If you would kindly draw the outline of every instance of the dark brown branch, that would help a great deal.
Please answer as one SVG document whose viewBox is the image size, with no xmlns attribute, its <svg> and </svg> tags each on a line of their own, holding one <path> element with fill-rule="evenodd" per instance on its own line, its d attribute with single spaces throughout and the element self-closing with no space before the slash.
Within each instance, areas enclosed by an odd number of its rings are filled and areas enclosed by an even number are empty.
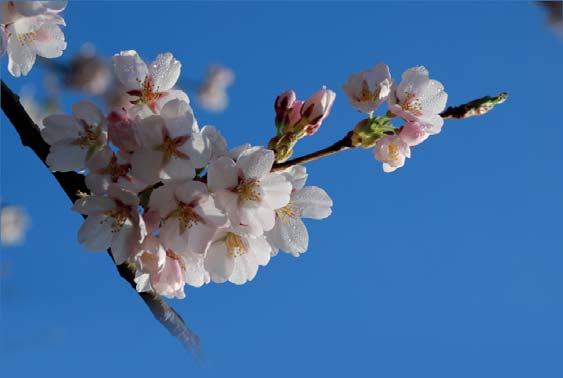
<svg viewBox="0 0 563 378">
<path fill-rule="evenodd" d="M 19 101 L 19 97 L 13 93 L 2 80 L 1 85 L 1 108 L 19 135 L 23 145 L 30 148 L 44 164 L 49 151 L 49 146 L 42 138 L 38 128 L 31 119 Z M 189 350 L 199 352 L 199 338 L 187 326 L 182 318 L 160 295 L 150 292 L 138 293 L 156 319 Z M 74 172 L 52 172 L 53 175 L 72 202 L 78 198 L 78 194 L 90 192 L 85 185 L 84 176 Z M 136 285 L 134 281 L 135 271 L 134 267 L 127 264 L 116 266 L 120 276 L 126 280 L 137 293 L 135 289 Z M 109 249 L 108 255 L 113 258 Z"/>
<path fill-rule="evenodd" d="M 496 96 L 486 96 L 455 107 L 450 106 L 439 115 L 444 119 L 461 119 L 484 114 L 490 111 L 495 106 L 504 102 L 509 97 L 505 91 Z M 325 148 L 306 155 L 283 162 L 274 164 L 272 171 L 279 171 L 298 164 L 302 164 L 346 150 L 355 147 L 352 143 L 352 132 L 349 132 L 345 137 L 332 145 Z"/>
</svg>

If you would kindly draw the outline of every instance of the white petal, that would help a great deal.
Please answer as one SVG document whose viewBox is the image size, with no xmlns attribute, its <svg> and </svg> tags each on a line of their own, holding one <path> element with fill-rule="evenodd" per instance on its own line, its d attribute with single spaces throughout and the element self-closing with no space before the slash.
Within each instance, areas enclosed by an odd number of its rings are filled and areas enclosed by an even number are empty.
<svg viewBox="0 0 563 378">
<path fill-rule="evenodd" d="M 188 155 L 193 164 L 197 168 L 201 168 L 205 167 L 208 163 L 211 156 L 211 150 L 208 139 L 201 136 L 201 134 L 196 132 L 192 134 L 185 144 L 181 146 L 180 150 Z"/>
<path fill-rule="evenodd" d="M 165 164 L 164 164 L 160 172 L 160 176 L 159 177 L 163 180 L 180 180 L 191 179 L 195 177 L 195 169 L 192 163 L 191 159 L 187 159 L 179 158 L 174 156 Z"/>
<path fill-rule="evenodd" d="M 120 53 L 113 56 L 114 71 L 119 81 L 129 90 L 134 89 L 138 89 L 148 73 L 148 69 L 145 63 L 133 49 L 128 51 L 123 51 Z"/>
<path fill-rule="evenodd" d="M 59 171 L 64 172 L 78 170 L 84 168 L 88 149 L 87 149 L 75 144 L 70 144 L 68 140 L 64 140 L 51 145 L 50 152 L 46 159 L 46 163 L 50 167 L 52 171 Z"/>
<path fill-rule="evenodd" d="M 230 277 L 229 276 L 229 281 L 235 284 L 240 285 L 252 280 L 255 277 L 258 270 L 258 262 L 256 256 L 252 253 L 246 253 L 242 255 L 235 258 L 235 262 L 233 271 Z"/>
<path fill-rule="evenodd" d="M 262 266 L 266 266 L 270 260 L 272 250 L 270 246 L 265 237 L 261 236 L 256 238 L 249 238 L 247 239 L 249 247 L 249 253 L 255 254 L 257 263 Z"/>
<path fill-rule="evenodd" d="M 274 227 L 275 221 L 275 213 L 272 209 L 264 207 L 258 207 L 250 208 L 243 206 L 240 209 L 240 223 L 243 225 L 248 226 L 247 232 L 255 236 L 262 235 L 264 231 L 270 230 Z"/>
<path fill-rule="evenodd" d="M 118 201 L 127 206 L 139 206 L 139 199 L 137 195 L 120 187 L 117 183 L 111 183 L 108 189 L 108 193 L 109 197 L 114 199 Z"/>
<path fill-rule="evenodd" d="M 163 129 L 165 126 L 165 122 L 163 118 L 156 115 L 155 115 L 142 119 L 137 119 L 135 126 L 138 137 L 139 136 L 142 147 L 148 149 L 154 149 L 163 144 Z"/>
<path fill-rule="evenodd" d="M 104 115 L 101 111 L 96 105 L 91 102 L 83 100 L 76 103 L 72 106 L 73 113 L 75 117 L 84 120 L 88 125 L 93 126 L 98 126 L 104 123 L 105 119 Z"/>
<path fill-rule="evenodd" d="M 36 52 L 29 46 L 27 44 L 22 46 L 18 40 L 16 32 L 13 32 L 8 39 L 7 48 L 9 60 L 8 65 L 8 69 L 11 74 L 16 77 L 23 75 L 27 75 L 35 63 L 36 57 Z"/>
<path fill-rule="evenodd" d="M 302 189 L 306 181 L 308 176 L 307 171 L 305 167 L 300 165 L 294 165 L 279 173 L 284 175 L 288 180 L 291 183 L 293 191 L 296 191 Z"/>
<path fill-rule="evenodd" d="M 238 185 L 238 172 L 237 167 L 234 161 L 227 157 L 222 157 L 210 163 L 208 169 L 208 186 L 211 191 L 215 191 L 223 189 L 233 188 Z"/>
<path fill-rule="evenodd" d="M 83 244 L 86 249 L 90 251 L 101 251 L 109 248 L 112 236 L 112 222 L 106 217 L 102 215 L 94 215 L 86 217 L 87 218 L 80 228 L 78 234 L 78 241 Z"/>
<path fill-rule="evenodd" d="M 200 254 L 205 254 L 214 235 L 216 228 L 208 227 L 199 223 L 194 225 L 190 228 L 185 231 L 188 233 L 187 242 L 187 246 L 184 247 L 184 251 L 189 253 Z"/>
<path fill-rule="evenodd" d="M 268 173 L 259 181 L 263 192 L 262 203 L 272 209 L 277 209 L 285 206 L 289 203 L 292 187 L 290 183 L 284 175 L 276 173 Z"/>
<path fill-rule="evenodd" d="M 201 182 L 195 181 L 186 181 L 181 183 L 176 186 L 175 195 L 178 200 L 186 204 L 191 204 L 199 200 L 205 200 L 209 197 L 208 192 L 206 185 Z"/>
<path fill-rule="evenodd" d="M 85 215 L 99 215 L 109 211 L 115 208 L 116 204 L 114 200 L 110 198 L 99 196 L 89 196 L 76 200 L 72 208 L 72 210 Z"/>
<path fill-rule="evenodd" d="M 182 256 L 186 270 L 185 271 L 185 279 L 186 283 L 192 286 L 196 287 L 200 287 L 205 284 L 208 280 L 208 274 L 204 267 L 204 254 L 189 254 L 185 254 Z"/>
<path fill-rule="evenodd" d="M 211 154 L 210 159 L 215 159 L 221 156 L 226 155 L 228 151 L 226 141 L 219 131 L 213 126 L 207 125 L 202 128 L 201 133 L 206 138 L 210 141 Z"/>
<path fill-rule="evenodd" d="M 306 251 L 308 247 L 308 233 L 304 224 L 300 218 L 286 217 L 278 219 L 275 226 L 269 234 L 268 234 L 271 241 L 277 248 L 294 255 L 298 255 Z"/>
<path fill-rule="evenodd" d="M 36 36 L 33 42 L 37 54 L 45 58 L 53 58 L 60 57 L 67 46 L 64 35 L 60 27 L 55 22 L 45 22 L 36 32 Z"/>
<path fill-rule="evenodd" d="M 149 208 L 155 211 L 163 218 L 167 217 L 177 206 L 174 193 L 177 185 L 173 183 L 168 183 L 153 190 L 150 197 L 149 204 Z"/>
<path fill-rule="evenodd" d="M 241 153 L 237 160 L 237 165 L 243 173 L 245 178 L 259 178 L 270 172 L 275 159 L 273 151 L 264 149 L 260 147 L 253 147 Z"/>
<path fill-rule="evenodd" d="M 205 220 L 205 224 L 211 227 L 223 227 L 227 225 L 228 219 L 224 213 L 217 207 L 213 198 L 210 196 L 205 199 L 199 201 L 198 205 L 194 208 L 199 215 Z"/>
<path fill-rule="evenodd" d="M 147 185 L 151 185 L 159 181 L 159 176 L 162 164 L 163 154 L 158 151 L 146 149 L 142 149 L 135 152 L 131 155 L 131 165 L 132 163 L 131 173 L 134 177 L 147 184 Z"/>
<path fill-rule="evenodd" d="M 74 117 L 61 114 L 53 114 L 55 115 L 50 115 L 44 118 L 43 123 L 45 127 L 40 131 L 43 138 L 48 144 L 52 145 L 64 139 L 76 139 L 79 135 L 79 127 Z"/>
<path fill-rule="evenodd" d="M 154 62 L 150 65 L 149 70 L 154 81 L 154 88 L 159 92 L 171 89 L 176 83 L 180 75 L 181 63 L 173 57 L 171 53 L 166 53 L 162 54 L 159 54 Z"/>
<path fill-rule="evenodd" d="M 232 274 L 235 265 L 234 258 L 228 254 L 226 245 L 224 241 L 217 241 L 210 246 L 205 257 L 204 264 L 205 269 L 210 273 L 211 279 L 213 282 L 222 283 L 228 280 Z"/>
<path fill-rule="evenodd" d="M 173 217 L 166 220 L 162 226 L 160 230 L 160 237 L 163 245 L 166 250 L 170 249 L 178 253 L 182 253 L 188 250 L 188 235 L 187 230 L 180 234 L 180 224 L 177 217 Z"/>
<path fill-rule="evenodd" d="M 301 217 L 316 219 L 322 219 L 328 217 L 332 212 L 331 208 L 333 204 L 332 200 L 324 190 L 315 186 L 308 186 L 299 191 L 294 193 L 291 198 L 291 202 L 299 208 Z"/>
<path fill-rule="evenodd" d="M 113 238 L 111 242 L 111 249 L 116 265 L 120 265 L 124 263 L 132 256 L 133 252 L 135 246 L 138 241 L 135 228 L 131 221 L 132 220 L 127 219 L 118 232 L 114 234 Z"/>
</svg>

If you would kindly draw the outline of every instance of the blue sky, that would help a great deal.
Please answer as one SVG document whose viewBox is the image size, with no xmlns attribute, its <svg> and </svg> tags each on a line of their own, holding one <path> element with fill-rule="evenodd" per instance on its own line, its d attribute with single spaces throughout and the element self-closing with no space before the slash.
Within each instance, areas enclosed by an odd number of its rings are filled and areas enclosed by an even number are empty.
<svg viewBox="0 0 563 378">
<path fill-rule="evenodd" d="M 2 337 L 0 371 L 4 377 L 58 376 L 63 377 L 135 376 L 238 377 L 377 376 L 389 378 L 538 377 L 563 377 L 563 260 L 562 241 L 563 187 L 561 139 L 562 42 L 546 25 L 543 10 L 528 3 L 213 3 L 147 2 L 111 3 L 75 2 L 64 13 L 68 48 L 62 59 L 72 56 L 83 42 L 93 42 L 104 56 L 134 48 L 149 61 L 160 52 L 171 51 L 183 64 L 182 78 L 200 78 L 209 62 L 228 65 L 237 73 L 230 106 L 224 114 L 210 114 L 195 106 L 199 124 L 216 124 L 233 146 L 242 143 L 265 144 L 274 131 L 272 102 L 277 94 L 290 87 L 306 98 L 323 84 L 337 91 L 335 106 L 319 133 L 299 144 L 297 155 L 326 146 L 345 134 L 361 117 L 349 105 L 340 87 L 349 74 L 385 61 L 397 80 L 405 68 L 423 64 L 446 86 L 450 105 L 508 90 L 511 99 L 485 117 L 446 122 L 443 132 L 416 148 L 403 170 L 385 175 L 368 150 L 349 151 L 309 165 L 309 184 L 325 187 L 335 202 L 331 218 L 308 222 L 311 238 L 309 251 L 298 259 L 282 254 L 261 270 L 254 281 L 242 287 L 227 284 L 187 290 L 187 300 L 172 302 L 202 339 L 205 358 L 199 363 L 162 329 L 125 281 L 118 277 L 107 255 L 84 252 L 75 237 L 82 221 L 47 170 L 20 142 L 2 114 L 2 201 L 24 205 L 34 221 L 26 245 L 1 251 L 10 273 L 2 283 Z M 2 79 L 17 91 L 26 83 L 39 83 L 41 71 L 37 66 L 27 78 L 8 78 L 6 58 L 2 57 Z M 74 94 L 67 97 L 66 108 L 81 96 Z"/>
</svg>

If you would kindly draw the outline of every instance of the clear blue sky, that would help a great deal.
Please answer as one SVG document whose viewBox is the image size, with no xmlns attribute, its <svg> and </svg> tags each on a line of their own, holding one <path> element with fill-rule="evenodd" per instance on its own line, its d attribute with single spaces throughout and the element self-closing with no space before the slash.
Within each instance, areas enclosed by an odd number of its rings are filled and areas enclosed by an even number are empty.
<svg viewBox="0 0 563 378">
<path fill-rule="evenodd" d="M 273 99 L 281 91 L 292 87 L 304 98 L 324 84 L 337 91 L 336 105 L 320 132 L 297 147 L 299 155 L 329 144 L 346 133 L 361 117 L 348 104 L 340 87 L 349 74 L 383 61 L 389 65 L 396 80 L 408 66 L 426 65 L 432 77 L 444 82 L 451 105 L 506 89 L 511 99 L 485 117 L 446 122 L 443 132 L 415 149 L 406 166 L 393 174 L 384 174 L 368 150 L 351 151 L 309 165 L 309 183 L 325 187 L 335 202 L 333 215 L 325 221 L 309 221 L 310 249 L 302 258 L 279 255 L 251 283 L 242 287 L 226 284 L 187 290 L 187 300 L 172 302 L 201 338 L 206 360 L 197 363 L 155 320 L 104 254 L 86 253 L 75 238 L 82 221 L 49 173 L 30 151 L 24 149 L 2 115 L 2 200 L 27 207 L 34 223 L 25 246 L 2 251 L 10 274 L 3 283 L 2 345 L 0 351 L 0 374 L 4 377 L 139 377 L 170 376 L 195 377 L 312 377 L 375 376 L 389 378 L 562 377 L 563 331 L 563 164 L 561 115 L 563 42 L 546 26 L 543 10 L 528 3 L 306 3 L 275 4 L 241 3 L 71 3 L 65 13 L 68 48 L 62 60 L 74 54 L 83 42 L 90 41 L 106 56 L 125 49 L 135 49 L 148 59 L 169 50 L 183 63 L 183 78 L 201 78 L 208 63 L 222 63 L 234 69 L 237 81 L 231 91 L 231 105 L 224 114 L 213 115 L 195 107 L 200 124 L 216 124 L 233 145 L 248 142 L 264 145 L 273 132 Z M 40 78 L 37 66 L 28 78 L 7 77 L 7 59 L 2 57 L 2 78 L 15 89 Z"/>
</svg>

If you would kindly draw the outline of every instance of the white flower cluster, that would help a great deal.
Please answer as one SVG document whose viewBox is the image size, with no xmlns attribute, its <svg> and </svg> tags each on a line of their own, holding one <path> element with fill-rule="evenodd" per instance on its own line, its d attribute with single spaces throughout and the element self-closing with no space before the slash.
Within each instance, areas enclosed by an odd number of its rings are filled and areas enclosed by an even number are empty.
<svg viewBox="0 0 563 378">
<path fill-rule="evenodd" d="M 437 134 L 441 131 L 443 120 L 440 114 L 444 109 L 447 101 L 447 95 L 442 84 L 435 80 L 429 79 L 428 70 L 422 66 L 410 68 L 403 73 L 402 80 L 398 86 L 393 83 L 388 66 L 384 64 L 377 64 L 371 69 L 349 77 L 343 88 L 347 95 L 352 106 L 362 112 L 371 114 L 381 105 L 387 101 L 389 111 L 386 117 L 393 117 L 397 116 L 403 119 L 405 123 L 392 135 L 386 135 L 376 140 L 374 151 L 375 158 L 383 163 L 384 172 L 391 172 L 403 166 L 406 158 L 410 158 L 411 148 L 423 142 L 431 135 Z"/>
<path fill-rule="evenodd" d="M 111 248 L 116 264 L 130 263 L 136 266 L 137 291 L 153 290 L 167 297 L 184 298 L 184 284 L 199 287 L 209 282 L 242 284 L 255 278 L 259 265 L 264 266 L 279 249 L 297 256 L 308 248 L 308 233 L 301 218 L 322 219 L 331 214 L 332 201 L 323 189 L 305 185 L 307 174 L 304 167 L 294 166 L 281 172 L 272 172 L 274 153 L 261 147 L 241 146 L 229 150 L 222 135 L 212 126 L 199 127 L 186 94 L 173 88 L 179 76 L 181 65 L 170 53 L 159 55 L 153 63 L 147 65 L 135 51 L 125 51 L 113 57 L 115 73 L 130 97 L 130 107 L 113 111 L 106 117 L 93 103 L 83 101 L 74 105 L 72 116 L 56 114 L 45 118 L 42 136 L 51 147 L 47 162 L 53 171 L 84 171 L 91 194 L 78 199 L 72 208 L 87 217 L 78 234 L 79 241 L 89 250 L 100 251 Z"/>
<path fill-rule="evenodd" d="M 37 55 L 46 58 L 55 58 L 61 56 L 67 45 L 62 31 L 59 25 L 65 25 L 64 19 L 58 14 L 66 8 L 67 0 L 63 1 L 1 1 L 0 48 L 0 56 L 7 52 L 9 57 L 8 70 L 15 77 L 28 74 L 35 62 Z"/>
</svg>

